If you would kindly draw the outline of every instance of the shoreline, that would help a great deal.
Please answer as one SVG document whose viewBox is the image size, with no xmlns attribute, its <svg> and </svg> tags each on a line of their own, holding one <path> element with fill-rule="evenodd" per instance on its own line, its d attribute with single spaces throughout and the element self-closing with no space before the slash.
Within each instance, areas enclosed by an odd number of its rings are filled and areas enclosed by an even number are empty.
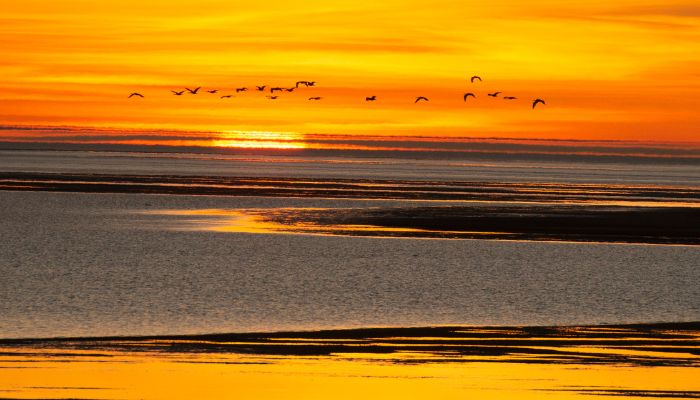
<svg viewBox="0 0 700 400">
<path fill-rule="evenodd" d="M 539 364 L 591 364 L 645 366 L 700 366 L 700 322 L 669 322 L 645 324 L 505 327 L 499 326 L 461 326 L 365 328 L 292 332 L 224 333 L 218 334 L 95 337 L 30 339 L 0 339 L 0 354 L 12 354 L 14 350 L 29 349 L 47 354 L 58 351 L 80 356 L 80 352 L 90 351 L 91 356 L 102 351 L 106 355 L 118 353 L 171 354 L 227 354 L 290 357 L 357 357 L 371 359 L 374 354 L 384 361 L 420 363 L 465 362 L 495 362 Z M 403 360 L 405 354 L 413 354 L 410 360 Z"/>
<path fill-rule="evenodd" d="M 393 207 L 358 209 L 324 209 L 311 211 L 288 209 L 270 211 L 250 212 L 264 223 L 275 223 L 279 228 L 272 228 L 283 232 L 375 237 L 463 239 L 514 240 L 648 244 L 700 245 L 700 239 L 696 228 L 700 222 L 700 208 L 680 207 L 644 207 L 556 204 L 506 205 L 502 204 L 441 206 Z M 235 230 L 234 224 L 225 229 Z"/>
<path fill-rule="evenodd" d="M 375 326 L 343 328 L 288 330 L 248 331 L 213 333 L 181 334 L 84 336 L 56 336 L 12 338 L 0 338 L 0 346 L 14 341 L 31 342 L 74 341 L 148 340 L 187 339 L 200 339 L 218 337 L 231 337 L 235 338 L 254 337 L 295 337 L 317 338 L 348 337 L 363 337 L 368 333 L 374 333 L 373 337 L 390 337 L 400 333 L 422 334 L 426 332 L 483 331 L 494 331 L 513 332 L 519 329 L 524 334 L 544 333 L 569 330 L 572 332 L 584 329 L 613 329 L 637 331 L 639 333 L 659 331 L 697 331 L 700 335 L 700 320 L 682 321 L 623 323 L 580 324 L 548 325 L 460 325 L 456 324 L 411 326 Z"/>
</svg>

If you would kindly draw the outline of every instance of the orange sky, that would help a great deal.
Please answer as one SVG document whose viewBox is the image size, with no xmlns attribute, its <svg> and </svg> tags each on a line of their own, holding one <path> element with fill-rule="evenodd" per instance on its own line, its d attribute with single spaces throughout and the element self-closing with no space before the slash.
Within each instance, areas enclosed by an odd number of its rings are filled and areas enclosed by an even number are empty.
<svg viewBox="0 0 700 400">
<path fill-rule="evenodd" d="M 552 0 L 529 2 L 510 0 L 482 2 L 468 1 L 280 1 L 248 2 L 224 0 L 122 0 L 117 5 L 89 0 L 27 0 L 20 2 L 3 0 L 0 27 L 0 125 L 66 125 L 108 127 L 263 131 L 329 134 L 475 136 L 682 141 L 700 142 L 700 6 L 697 1 L 631 0 L 604 1 L 594 0 L 575 6 Z M 259 84 L 290 86 L 298 79 L 318 81 L 318 87 L 283 95 L 273 102 L 258 92 L 246 92 L 224 100 L 209 94 L 174 96 L 168 90 L 201 85 L 228 93 L 235 87 Z M 498 90 L 520 99 L 512 102 L 486 97 L 486 92 Z M 532 111 L 529 102 L 537 96 L 546 99 L 548 106 Z M 474 91 L 478 98 L 465 104 L 460 96 L 466 91 Z M 475 74 L 484 77 L 484 82 L 471 85 L 466 78 Z M 417 95 L 430 96 L 430 103 L 412 104 Z M 147 96 L 143 99 L 126 99 L 135 90 Z M 365 103 L 365 95 L 378 95 L 377 103 Z M 321 102 L 308 102 L 311 95 L 324 97 Z"/>
</svg>

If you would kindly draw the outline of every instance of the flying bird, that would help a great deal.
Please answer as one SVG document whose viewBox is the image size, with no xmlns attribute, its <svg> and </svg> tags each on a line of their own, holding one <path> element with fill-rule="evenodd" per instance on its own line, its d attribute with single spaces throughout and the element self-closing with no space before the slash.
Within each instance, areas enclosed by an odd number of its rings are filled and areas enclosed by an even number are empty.
<svg viewBox="0 0 700 400">
<path fill-rule="evenodd" d="M 534 100 L 532 104 L 532 109 L 534 109 L 538 103 L 540 103 L 544 105 L 546 105 L 544 100 L 538 98 Z"/>
<path fill-rule="evenodd" d="M 214 90 L 208 90 L 206 91 L 211 94 L 215 94 L 219 91 L 216 89 L 212 89 Z"/>
<path fill-rule="evenodd" d="M 184 94 L 185 90 L 179 91 L 177 91 L 171 90 L 172 93 L 177 96 L 180 96 Z"/>
<path fill-rule="evenodd" d="M 307 81 L 309 82 L 305 82 L 307 83 L 307 87 L 311 87 L 315 86 L 316 82 L 317 81 Z"/>
<path fill-rule="evenodd" d="M 219 98 L 221 99 L 230 98 L 234 97 L 231 95 L 224 95 Z"/>
<path fill-rule="evenodd" d="M 283 90 L 286 90 L 288 92 L 292 92 L 297 88 L 293 87 L 291 88 L 287 88 Z"/>
<path fill-rule="evenodd" d="M 510 96 L 506 96 L 502 98 L 505 100 L 514 100 L 518 98 L 516 97 Z"/>
<path fill-rule="evenodd" d="M 297 81 L 295 87 L 297 88 L 300 86 L 298 85 L 303 85 L 308 87 L 309 86 L 309 82 L 307 81 Z"/>
<path fill-rule="evenodd" d="M 200 87 L 198 87 L 193 90 L 188 88 L 184 88 L 190 93 L 193 94 L 197 94 L 200 89 L 202 88 Z"/>
<path fill-rule="evenodd" d="M 132 93 L 127 97 L 130 98 L 135 96 L 143 98 L 145 97 L 141 94 L 136 92 Z"/>
<path fill-rule="evenodd" d="M 244 87 L 242 88 L 237 88 L 235 89 L 237 93 L 240 92 L 244 92 L 248 90 L 248 89 Z"/>
<path fill-rule="evenodd" d="M 503 92 L 497 91 L 499 92 L 489 93 L 488 96 L 492 97 L 496 97 L 501 93 Z"/>
<path fill-rule="evenodd" d="M 475 80 L 479 80 L 481 83 L 482 79 L 482 78 L 478 76 L 472 76 L 470 79 L 471 83 L 474 83 Z"/>
<path fill-rule="evenodd" d="M 279 87 L 273 87 L 271 88 L 270 89 L 270 93 L 274 93 L 276 91 L 282 91 L 286 89 Z"/>
<path fill-rule="evenodd" d="M 309 97 L 308 100 L 321 100 L 322 98 L 323 97 L 318 97 L 318 96 L 316 97 Z"/>
<path fill-rule="evenodd" d="M 278 98 L 278 96 L 265 96 L 269 99 L 272 99 L 273 100 Z"/>
<path fill-rule="evenodd" d="M 476 98 L 475 94 L 473 93 L 465 93 L 463 97 L 464 101 L 466 102 L 468 97 L 471 97 L 469 96 Z"/>
<path fill-rule="evenodd" d="M 372 96 L 366 97 L 365 101 L 376 101 L 377 99 L 376 100 L 376 95 L 374 95 Z"/>
<path fill-rule="evenodd" d="M 416 99 L 414 103 L 414 104 L 420 101 L 420 100 L 429 101 L 429 99 L 428 98 L 423 96 L 418 96 L 420 97 L 416 97 Z"/>
<path fill-rule="evenodd" d="M 256 86 L 258 92 L 259 91 L 264 91 L 267 86 L 265 85 L 261 86 Z"/>
</svg>

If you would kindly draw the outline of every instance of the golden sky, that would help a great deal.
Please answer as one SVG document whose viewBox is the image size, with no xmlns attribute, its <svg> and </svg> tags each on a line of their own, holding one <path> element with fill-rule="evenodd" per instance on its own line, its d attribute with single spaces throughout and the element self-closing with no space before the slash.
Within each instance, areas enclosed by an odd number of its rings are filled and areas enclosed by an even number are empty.
<svg viewBox="0 0 700 400">
<path fill-rule="evenodd" d="M 0 0 L 0 125 L 66 125 L 100 127 L 297 132 L 308 134 L 420 135 L 475 137 L 614 139 L 700 142 L 700 5 L 697 1 L 634 0 L 590 0 L 573 6 L 559 0 L 524 2 L 518 0 L 472 1 L 338 1 L 124 0 L 117 2 L 77 0 Z M 317 80 L 317 87 L 284 94 L 272 101 L 259 92 L 232 93 L 234 88 L 259 85 L 289 86 L 298 80 Z M 221 93 L 174 96 L 169 90 L 200 86 L 220 89 Z M 485 96 L 493 90 L 519 98 L 511 102 Z M 531 100 L 540 96 L 548 105 L 532 111 Z M 477 98 L 462 102 L 464 91 L 476 92 Z M 133 90 L 145 94 L 144 99 L 126 99 Z M 412 103 L 419 94 L 430 98 L 430 103 Z M 471 75 L 482 76 L 482 83 L 468 83 Z M 364 102 L 367 95 L 377 95 L 377 103 Z M 307 101 L 308 96 L 323 96 L 320 102 Z M 218 99 L 221 94 L 235 94 L 232 99 Z"/>
</svg>

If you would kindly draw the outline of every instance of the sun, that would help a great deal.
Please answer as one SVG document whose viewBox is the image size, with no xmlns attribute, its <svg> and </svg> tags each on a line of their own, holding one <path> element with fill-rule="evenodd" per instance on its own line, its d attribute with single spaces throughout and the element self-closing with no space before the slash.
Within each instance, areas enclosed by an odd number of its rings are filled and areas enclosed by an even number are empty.
<svg viewBox="0 0 700 400">
<path fill-rule="evenodd" d="M 304 135 L 296 132 L 249 131 L 231 130 L 233 131 L 222 131 L 218 138 L 212 140 L 212 146 L 217 147 L 242 148 L 271 149 L 303 149 L 308 147 L 304 140 Z"/>
</svg>

